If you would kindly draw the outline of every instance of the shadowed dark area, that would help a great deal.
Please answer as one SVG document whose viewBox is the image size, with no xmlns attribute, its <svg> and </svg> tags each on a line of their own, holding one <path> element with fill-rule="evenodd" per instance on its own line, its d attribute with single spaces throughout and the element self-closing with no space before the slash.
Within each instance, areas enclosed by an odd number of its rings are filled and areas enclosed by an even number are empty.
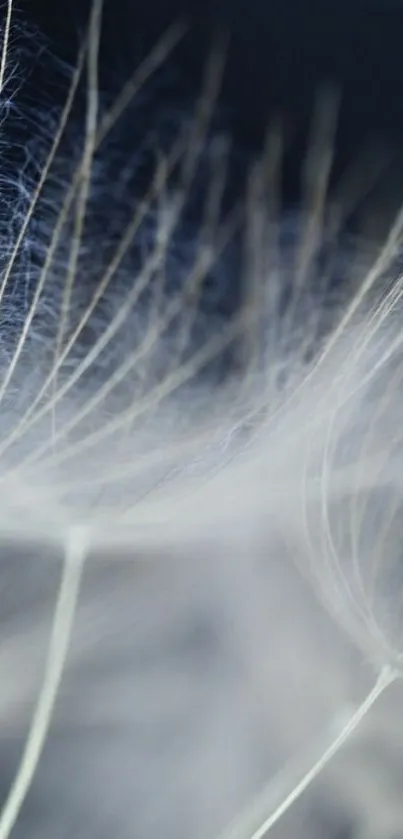
<svg viewBox="0 0 403 839">
<path fill-rule="evenodd" d="M 312 110 L 319 91 L 330 86 L 340 97 L 334 155 L 333 181 L 337 181 L 346 168 L 368 153 L 369 171 L 382 161 L 382 185 L 378 181 L 375 201 L 378 215 L 383 204 L 386 213 L 401 200 L 400 186 L 403 170 L 403 65 L 401 59 L 403 24 L 403 5 L 393 0 L 287 0 L 269 0 L 265 3 L 243 0 L 156 0 L 146 3 L 135 0 L 107 0 L 104 15 L 105 20 L 101 75 L 106 86 L 147 53 L 157 38 L 174 19 L 185 19 L 189 25 L 189 31 L 176 52 L 177 65 L 190 88 L 197 91 L 214 32 L 220 29 L 230 36 L 222 98 L 229 111 L 233 135 L 251 148 L 260 146 L 270 120 L 280 114 L 285 126 L 286 150 L 282 190 L 285 204 L 298 202 L 301 172 L 312 121 Z M 83 31 L 89 8 L 89 0 L 61 0 L 56 4 L 48 0 L 24 0 L 19 5 L 21 17 L 34 21 L 49 39 L 54 53 L 70 62 L 74 62 L 79 31 Z"/>
</svg>

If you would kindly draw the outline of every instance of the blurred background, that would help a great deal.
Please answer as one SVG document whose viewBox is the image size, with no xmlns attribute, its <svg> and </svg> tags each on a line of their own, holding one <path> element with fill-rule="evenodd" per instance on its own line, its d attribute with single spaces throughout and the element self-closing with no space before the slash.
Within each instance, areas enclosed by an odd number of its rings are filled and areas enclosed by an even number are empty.
<svg viewBox="0 0 403 839">
<path fill-rule="evenodd" d="M 280 114 L 284 122 L 287 138 L 283 182 L 283 199 L 286 204 L 298 202 L 301 168 L 310 134 L 313 108 L 318 92 L 330 86 L 339 94 L 338 125 L 335 137 L 333 178 L 338 181 L 345 171 L 358 166 L 365 170 L 362 179 L 366 213 L 373 225 L 382 231 L 403 197 L 403 64 L 401 57 L 403 38 L 403 4 L 398 0 L 146 0 L 106 0 L 104 48 L 102 54 L 104 84 L 124 64 L 139 60 L 172 21 L 181 17 L 189 23 L 189 31 L 176 54 L 180 70 L 196 92 L 214 32 L 220 27 L 230 34 L 223 98 L 231 113 L 231 130 L 248 148 L 259 147 L 270 120 Z M 39 27 L 49 40 L 53 53 L 69 62 L 74 61 L 79 33 L 83 31 L 89 8 L 89 0 L 19 0 L 20 15 Z M 37 84 L 44 85 L 44 78 L 38 76 Z"/>
</svg>

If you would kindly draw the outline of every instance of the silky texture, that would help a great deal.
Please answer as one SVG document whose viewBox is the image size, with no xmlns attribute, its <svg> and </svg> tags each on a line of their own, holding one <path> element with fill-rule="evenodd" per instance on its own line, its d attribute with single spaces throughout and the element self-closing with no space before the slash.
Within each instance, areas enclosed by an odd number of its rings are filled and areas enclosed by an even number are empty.
<svg viewBox="0 0 403 839">
<path fill-rule="evenodd" d="M 55 80 L 55 107 L 29 98 L 30 30 L 6 8 L 2 25 L 4 66 L 20 68 L 20 90 L 13 75 L 0 74 L 4 159 L 1 224 L 2 257 L 0 359 L 0 584 L 1 838 L 136 837 L 255 839 L 264 835 L 318 839 L 395 839 L 401 829 L 401 570 L 399 525 L 401 477 L 400 402 L 401 216 L 380 249 L 349 236 L 328 192 L 334 100 L 320 100 L 313 121 L 313 143 L 305 167 L 306 205 L 280 213 L 277 201 L 282 135 L 275 125 L 260 156 L 228 134 L 229 116 L 219 97 L 225 46 L 220 38 L 212 48 L 201 89 L 192 92 L 174 57 L 183 29 L 175 24 L 130 78 L 102 87 L 102 3 L 95 0 L 77 69 L 58 64 L 48 47 L 38 59 Z M 27 52 L 19 56 L 7 29 L 25 39 Z"/>
</svg>

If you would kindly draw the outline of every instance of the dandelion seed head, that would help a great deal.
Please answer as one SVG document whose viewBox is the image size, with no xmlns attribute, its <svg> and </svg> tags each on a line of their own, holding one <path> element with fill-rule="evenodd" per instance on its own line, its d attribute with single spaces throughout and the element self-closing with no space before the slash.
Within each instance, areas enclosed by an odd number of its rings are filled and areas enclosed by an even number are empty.
<svg viewBox="0 0 403 839">
<path fill-rule="evenodd" d="M 182 27 L 171 27 L 115 99 L 98 82 L 102 43 L 102 1 L 93 0 L 87 36 L 71 74 L 64 110 L 51 115 L 51 130 L 39 124 L 18 174 L 0 180 L 0 538 L 6 552 L 16 545 L 33 558 L 21 561 L 28 615 L 22 627 L 14 618 L 0 667 L 8 677 L 18 658 L 19 686 L 10 677 L 2 701 L 14 728 L 28 729 L 18 769 L 0 815 L 0 839 L 25 822 L 25 799 L 37 777 L 51 723 L 58 738 L 63 725 L 103 730 L 90 760 L 90 806 L 66 758 L 66 783 L 54 792 L 62 810 L 77 795 L 86 821 L 99 828 L 91 791 L 109 787 L 110 798 L 100 810 L 125 834 L 137 797 L 136 831 L 148 837 L 164 828 L 168 837 L 258 839 L 283 822 L 322 772 L 401 670 L 400 474 L 401 262 L 402 220 L 400 214 L 380 249 L 349 235 L 330 189 L 335 97 L 319 97 L 304 174 L 304 203 L 282 214 L 277 203 L 282 141 L 280 126 L 272 126 L 259 159 L 235 147 L 224 135 L 218 99 L 223 65 L 222 41 L 211 54 L 200 96 L 154 107 L 161 97 L 159 72 L 182 35 Z M 4 26 L 3 62 L 0 66 L 1 140 L 7 146 L 7 124 L 13 117 L 15 75 L 7 73 L 12 5 L 9 0 Z M 346 677 L 369 662 L 378 679 L 361 706 L 349 694 Z M 272 768 L 275 750 L 288 759 L 293 748 L 298 757 L 249 810 L 247 805 Z M 322 720 L 330 739 L 302 770 L 299 759 Z M 120 775 L 116 784 L 106 780 L 105 731 L 124 725 L 110 750 Z M 325 685 L 317 666 L 329 648 L 333 655 Z M 36 596 L 36 563 L 42 570 L 46 592 Z M 272 724 L 283 717 L 286 694 L 292 706 L 287 725 Z M 204 661 L 198 671 L 190 650 L 195 645 Z M 321 682 L 313 701 L 305 701 L 315 680 Z M 229 823 L 244 804 L 246 816 Z M 278 642 L 273 643 L 273 627 L 282 627 Z"/>
</svg>

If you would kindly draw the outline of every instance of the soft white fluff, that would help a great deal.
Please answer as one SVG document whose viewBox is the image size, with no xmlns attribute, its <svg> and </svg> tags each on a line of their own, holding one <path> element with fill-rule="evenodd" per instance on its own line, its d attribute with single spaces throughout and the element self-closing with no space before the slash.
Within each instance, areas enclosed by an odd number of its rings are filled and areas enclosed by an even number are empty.
<svg viewBox="0 0 403 839">
<path fill-rule="evenodd" d="M 86 49 L 82 52 L 64 111 L 50 141 L 32 139 L 41 165 L 9 178 L 11 222 L 3 223 L 3 261 L 1 282 L 0 482 L 2 551 L 0 580 L 1 836 L 60 839 L 65 836 L 186 839 L 258 839 L 270 831 L 280 837 L 350 836 L 357 839 L 390 839 L 402 830 L 401 605 L 402 359 L 400 254 L 403 222 L 400 215 L 379 253 L 344 240 L 326 203 L 329 166 L 328 106 L 317 114 L 317 142 L 306 169 L 307 207 L 277 224 L 274 197 L 279 160 L 279 133 L 271 132 L 263 159 L 253 163 L 241 200 L 224 213 L 223 198 L 231 152 L 211 124 L 220 73 L 220 49 L 212 54 L 201 104 L 178 119 L 161 118 L 158 148 L 154 136 L 118 166 L 110 137 L 142 81 L 166 59 L 181 32 L 173 28 L 110 109 L 105 109 L 97 78 L 102 1 L 94 0 Z M 11 0 L 4 21 L 0 88 L 7 113 L 12 23 Z M 145 197 L 133 191 L 133 173 L 155 145 L 155 168 Z M 72 116 L 84 80 L 86 95 L 85 125 Z M 214 301 L 223 287 L 231 304 L 225 313 Z"/>
</svg>

